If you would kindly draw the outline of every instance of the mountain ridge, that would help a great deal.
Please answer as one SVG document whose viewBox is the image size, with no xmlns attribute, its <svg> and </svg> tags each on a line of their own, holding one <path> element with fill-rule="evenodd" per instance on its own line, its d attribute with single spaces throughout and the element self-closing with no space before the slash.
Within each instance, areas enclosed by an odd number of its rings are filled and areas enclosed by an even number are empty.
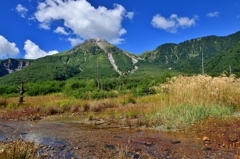
<svg viewBox="0 0 240 159">
<path fill-rule="evenodd" d="M 202 54 L 204 55 L 203 58 L 206 63 L 206 70 L 211 73 L 211 69 L 208 66 L 209 60 L 218 54 L 220 54 L 223 50 L 233 46 L 237 48 L 240 41 L 240 32 L 236 32 L 227 36 L 209 36 L 187 40 L 178 44 L 170 43 L 164 44 L 159 46 L 151 52 L 150 51 L 139 55 L 146 60 L 148 60 L 165 68 L 169 68 L 170 67 L 184 72 L 201 73 L 201 66 Z"/>
<path fill-rule="evenodd" d="M 160 45 L 154 50 L 145 52 L 139 55 L 136 55 L 123 50 L 107 42 L 106 40 L 97 38 L 88 40 L 76 46 L 72 49 L 58 54 L 44 57 L 31 61 L 31 64 L 26 67 L 22 67 L 16 66 L 12 74 L 5 75 L 0 78 L 0 84 L 13 83 L 20 80 L 33 81 L 31 82 L 42 80 L 64 80 L 72 78 L 81 79 L 95 79 L 99 80 L 105 78 L 134 76 L 151 75 L 149 74 L 156 75 L 160 72 L 179 72 L 191 74 L 202 73 L 202 59 L 204 62 L 204 68 L 206 73 L 216 75 L 224 71 L 228 70 L 231 65 L 231 72 L 240 76 L 240 61 L 239 57 L 240 43 L 240 31 L 226 36 L 208 36 L 187 40 L 178 44 L 168 43 Z M 7 65 L 3 65 L 4 60 L 0 60 L 1 68 Z"/>
</svg>

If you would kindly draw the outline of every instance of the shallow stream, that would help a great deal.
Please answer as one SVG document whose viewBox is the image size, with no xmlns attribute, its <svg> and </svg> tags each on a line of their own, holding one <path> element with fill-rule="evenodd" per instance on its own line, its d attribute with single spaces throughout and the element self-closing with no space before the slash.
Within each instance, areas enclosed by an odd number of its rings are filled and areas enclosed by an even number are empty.
<svg viewBox="0 0 240 159">
<path fill-rule="evenodd" d="M 33 141 L 37 144 L 41 145 L 40 147 L 39 154 L 47 156 L 46 158 L 90 158 L 121 158 L 119 157 L 129 158 L 184 158 L 234 158 L 234 151 L 218 149 L 217 144 L 203 145 L 202 137 L 195 134 L 188 134 L 176 132 L 167 132 L 152 130 L 110 128 L 102 129 L 98 127 L 85 127 L 80 124 L 69 121 L 62 122 L 58 121 L 51 121 L 41 120 L 36 122 L 32 121 L 0 121 L 0 140 L 6 142 L 21 138 L 28 141 Z"/>
</svg>

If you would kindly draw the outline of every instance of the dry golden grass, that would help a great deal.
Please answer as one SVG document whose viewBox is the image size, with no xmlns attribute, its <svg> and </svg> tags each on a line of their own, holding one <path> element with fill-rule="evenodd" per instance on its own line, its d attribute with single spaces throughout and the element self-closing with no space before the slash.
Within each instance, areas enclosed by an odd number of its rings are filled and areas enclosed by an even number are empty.
<svg viewBox="0 0 240 159">
<path fill-rule="evenodd" d="M 7 101 L 6 98 L 0 98 L 0 107 L 4 107 L 4 109 L 7 105 Z"/>
<path fill-rule="evenodd" d="M 0 158 L 3 159 L 36 159 L 39 157 L 36 157 L 37 148 L 33 142 L 27 142 L 20 140 L 15 140 L 15 141 L 8 143 L 2 146 L 2 149 L 0 151 Z"/>
<path fill-rule="evenodd" d="M 236 79 L 234 75 L 227 77 L 223 75 L 219 77 L 213 77 L 205 75 L 197 75 L 189 77 L 181 76 L 175 77 L 171 79 L 165 84 L 161 85 L 161 90 L 166 93 L 169 105 L 177 105 L 181 104 L 190 105 L 207 105 L 218 104 L 236 107 L 240 105 L 240 84 L 239 79 Z"/>
</svg>

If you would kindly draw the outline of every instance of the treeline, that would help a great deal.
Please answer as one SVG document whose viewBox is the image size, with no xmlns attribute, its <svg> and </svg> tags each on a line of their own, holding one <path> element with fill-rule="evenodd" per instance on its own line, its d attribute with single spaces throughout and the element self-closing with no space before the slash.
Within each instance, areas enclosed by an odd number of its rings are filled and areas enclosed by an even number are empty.
<svg viewBox="0 0 240 159">
<path fill-rule="evenodd" d="M 31 96 L 46 95 L 56 93 L 62 93 L 65 95 L 70 96 L 81 99 L 96 99 L 116 97 L 120 94 L 124 94 L 129 93 L 133 94 L 135 96 L 141 96 L 151 94 L 155 94 L 155 90 L 154 90 L 153 86 L 166 82 L 166 78 L 170 78 L 172 76 L 166 73 L 161 76 L 154 78 L 149 77 L 137 78 L 119 78 L 103 79 L 99 79 L 84 80 L 72 79 L 64 81 L 51 81 L 31 83 L 27 83 L 23 86 L 27 89 L 25 96 Z M 13 97 L 18 96 L 18 89 L 20 85 L 15 85 L 7 86 L 9 85 L 0 86 L 0 96 L 5 97 Z"/>
</svg>

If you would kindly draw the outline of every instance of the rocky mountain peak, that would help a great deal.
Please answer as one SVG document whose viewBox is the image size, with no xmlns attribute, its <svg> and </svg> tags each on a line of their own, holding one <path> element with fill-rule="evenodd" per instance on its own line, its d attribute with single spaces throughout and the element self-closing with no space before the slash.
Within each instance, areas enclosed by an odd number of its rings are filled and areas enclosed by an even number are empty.
<svg viewBox="0 0 240 159">
<path fill-rule="evenodd" d="M 98 46 L 102 49 L 105 50 L 105 47 L 108 45 L 112 45 L 109 43 L 104 39 L 96 38 L 91 38 L 93 39 L 89 39 L 82 43 L 77 45 L 69 52 L 70 54 L 74 52 L 80 48 L 85 46 L 94 45 Z"/>
<path fill-rule="evenodd" d="M 20 70 L 25 67 L 30 65 L 32 61 L 30 60 L 31 61 L 25 60 L 18 60 L 9 58 L 9 59 L 4 60 L 0 62 L 0 77 L 5 75 L 10 74 L 16 71 Z"/>
<path fill-rule="evenodd" d="M 108 43 L 105 39 L 95 38 L 91 39 L 90 39 L 85 42 L 101 43 Z"/>
</svg>

